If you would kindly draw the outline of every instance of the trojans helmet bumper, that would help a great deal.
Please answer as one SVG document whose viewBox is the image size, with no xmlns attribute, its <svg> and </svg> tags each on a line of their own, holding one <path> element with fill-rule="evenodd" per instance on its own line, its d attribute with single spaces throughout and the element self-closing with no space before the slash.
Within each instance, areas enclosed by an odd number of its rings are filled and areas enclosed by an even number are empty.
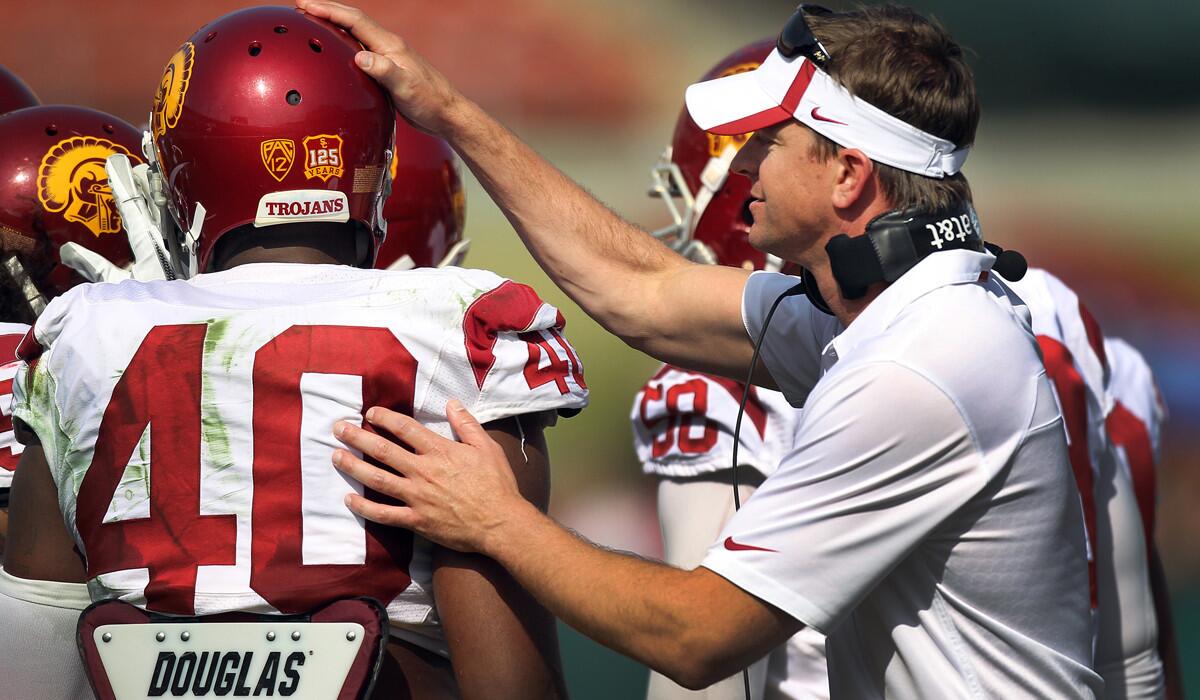
<svg viewBox="0 0 1200 700">
<path fill-rule="evenodd" d="M 150 121 L 154 157 L 163 177 L 169 210 L 184 235 L 186 255 L 194 255 L 199 272 L 208 269 L 215 243 L 229 231 L 248 224 L 257 227 L 310 221 L 355 222 L 372 234 L 374 255 L 386 230 L 380 214 L 386 187 L 394 122 L 391 100 L 376 82 L 356 67 L 352 58 L 362 48 L 347 32 L 327 22 L 284 7 L 257 7 L 230 13 L 199 29 L 170 59 L 160 81 Z"/>
</svg>

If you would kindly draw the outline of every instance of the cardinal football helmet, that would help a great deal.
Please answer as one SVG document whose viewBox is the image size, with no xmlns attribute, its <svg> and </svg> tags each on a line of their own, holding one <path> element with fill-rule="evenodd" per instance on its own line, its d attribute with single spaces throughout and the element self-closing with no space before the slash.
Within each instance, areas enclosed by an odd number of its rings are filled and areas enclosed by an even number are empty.
<svg viewBox="0 0 1200 700">
<path fill-rule="evenodd" d="M 91 109 L 69 106 L 38 106 L 0 116 L 0 240 L 0 278 L 7 289 L 21 295 L 29 309 L 21 309 L 25 318 L 4 318 L 0 321 L 18 321 L 39 313 L 49 299 L 84 280 L 60 262 L 59 247 L 72 241 L 97 253 L 120 266 L 128 265 L 133 259 L 108 183 L 105 162 L 110 155 L 124 153 L 135 163 L 142 162 L 139 132 L 131 125 L 111 115 Z"/>
<path fill-rule="evenodd" d="M 278 6 L 251 8 L 230 13 L 201 28 L 171 56 L 156 93 L 150 125 L 154 159 L 162 177 L 169 210 L 183 234 L 183 254 L 202 272 L 208 269 L 215 244 L 224 234 L 248 224 L 257 227 L 300 222 L 353 222 L 371 243 L 363 253 L 363 264 L 369 266 L 385 232 L 381 214 L 387 180 L 394 123 L 392 104 L 383 89 L 353 63 L 361 45 L 343 30 L 326 21 Z"/>
<path fill-rule="evenodd" d="M 39 105 L 40 101 L 33 91 L 16 75 L 0 64 L 0 115 L 16 110 Z"/>
<path fill-rule="evenodd" d="M 465 214 L 465 198 L 457 156 L 443 139 L 418 131 L 401 118 L 397 118 L 394 153 L 391 168 L 391 192 L 384 206 L 384 214 L 387 224 L 387 235 L 374 264 L 379 269 L 405 269 L 413 267 L 439 267 L 460 264 L 467 251 L 468 243 L 463 237 Z"/>
<path fill-rule="evenodd" d="M 747 239 L 752 220 L 749 211 L 751 183 L 747 178 L 730 174 L 729 168 L 734 156 L 751 135 L 721 136 L 707 133 L 697 126 L 684 107 L 678 119 L 672 141 L 652 170 L 651 196 L 662 197 L 673 223 L 654 232 L 656 236 L 685 256 L 697 262 L 743 267 L 750 269 L 780 269 L 780 260 L 752 247 Z M 758 67 L 775 46 L 775 39 L 757 41 L 738 49 L 720 61 L 702 77 L 702 81 L 750 71 Z"/>
</svg>

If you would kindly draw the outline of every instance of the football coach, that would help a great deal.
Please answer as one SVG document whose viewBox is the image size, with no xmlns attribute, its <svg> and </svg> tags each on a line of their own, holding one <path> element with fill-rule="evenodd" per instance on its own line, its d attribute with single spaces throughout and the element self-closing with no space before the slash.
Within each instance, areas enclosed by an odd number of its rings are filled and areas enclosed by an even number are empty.
<svg viewBox="0 0 1200 700">
<path fill-rule="evenodd" d="M 592 545 L 543 515 L 521 498 L 503 453 L 459 405 L 448 416 L 462 442 L 447 441 L 402 415 L 373 407 L 366 417 L 410 449 L 343 422 L 334 431 L 351 450 L 338 450 L 333 462 L 354 479 L 405 502 L 395 507 L 348 495 L 347 504 L 365 518 L 413 530 L 446 546 L 489 555 L 507 568 L 537 599 L 574 628 L 694 689 L 727 677 L 808 625 L 827 635 L 831 694 L 843 698 L 1093 697 L 1102 686 L 1092 669 L 1085 538 L 1079 498 L 1068 464 L 1062 421 L 1021 304 L 994 275 L 995 256 L 984 248 L 962 167 L 980 116 L 974 82 L 960 49 L 943 29 L 905 8 L 883 7 L 838 14 L 802 6 L 783 28 L 775 51 L 758 70 L 691 86 L 686 103 L 696 124 L 717 134 L 755 132 L 731 166 L 753 182 L 751 244 L 805 268 L 805 295 L 793 277 L 690 263 L 595 200 L 459 92 L 400 39 L 355 9 L 329 2 L 297 0 L 302 10 L 346 26 L 367 48 L 355 60 L 386 87 L 407 119 L 449 140 L 498 204 L 542 267 L 584 310 L 629 344 L 665 362 L 740 379 L 750 372 L 759 339 L 762 361 L 754 383 L 779 388 L 803 414 L 789 455 L 729 523 L 698 569 L 686 571 Z M 401 476 L 358 459 L 357 451 L 378 459 Z"/>
</svg>

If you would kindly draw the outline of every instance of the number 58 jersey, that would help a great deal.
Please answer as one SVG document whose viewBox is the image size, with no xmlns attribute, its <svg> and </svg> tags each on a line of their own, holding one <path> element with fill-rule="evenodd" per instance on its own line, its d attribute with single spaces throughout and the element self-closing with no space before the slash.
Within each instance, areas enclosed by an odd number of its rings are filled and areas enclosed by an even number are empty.
<svg viewBox="0 0 1200 700">
<path fill-rule="evenodd" d="M 21 349 L 27 365 L 17 376 L 15 414 L 39 436 L 58 490 L 61 511 L 86 561 L 92 599 L 115 597 L 154 611 L 190 616 L 232 611 L 297 613 L 339 597 L 369 595 L 386 604 L 393 625 L 438 637 L 431 581 L 430 545 L 409 532 L 362 522 L 344 506 L 343 496 L 356 486 L 332 467 L 333 424 L 340 419 L 363 425 L 365 409 L 378 405 L 408 414 L 442 435 L 452 436 L 444 414 L 449 398 L 458 398 L 482 422 L 546 410 L 572 415 L 587 404 L 580 359 L 562 334 L 563 316 L 530 288 L 482 271 L 451 268 L 388 272 L 329 265 L 252 264 L 183 281 L 82 285 L 52 302 Z"/>
</svg>

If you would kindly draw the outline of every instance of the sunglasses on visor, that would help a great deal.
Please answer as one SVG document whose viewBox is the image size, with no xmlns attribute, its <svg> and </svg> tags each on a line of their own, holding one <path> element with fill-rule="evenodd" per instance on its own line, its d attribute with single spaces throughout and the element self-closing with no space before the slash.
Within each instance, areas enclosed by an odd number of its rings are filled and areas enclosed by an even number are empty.
<svg viewBox="0 0 1200 700">
<path fill-rule="evenodd" d="M 806 15 L 821 16 L 833 15 L 833 11 L 820 5 L 808 4 L 801 4 L 787 22 L 777 38 L 776 48 L 781 55 L 789 59 L 801 55 L 809 59 L 818 67 L 823 67 L 829 60 L 829 54 L 812 32 L 806 20 Z"/>
</svg>

